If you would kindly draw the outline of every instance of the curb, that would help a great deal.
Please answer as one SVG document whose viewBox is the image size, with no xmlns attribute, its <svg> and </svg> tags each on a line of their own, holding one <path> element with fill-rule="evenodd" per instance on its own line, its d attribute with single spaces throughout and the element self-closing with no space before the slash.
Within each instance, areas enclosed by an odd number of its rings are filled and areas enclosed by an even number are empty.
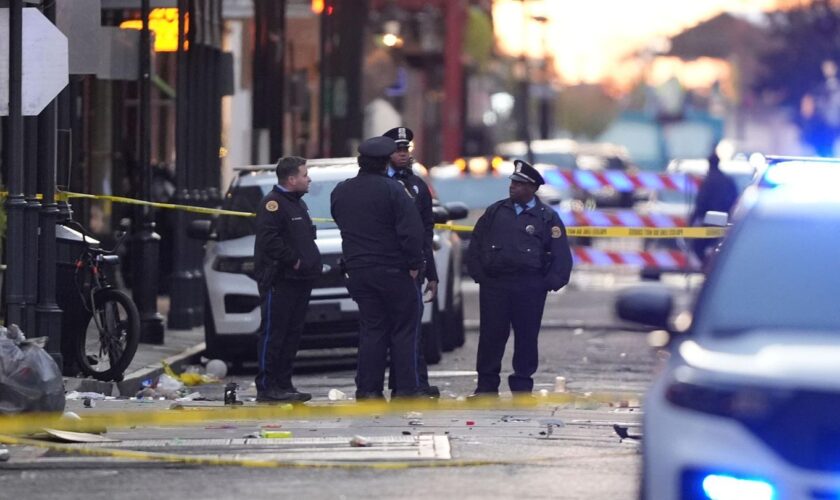
<svg viewBox="0 0 840 500">
<path fill-rule="evenodd" d="M 120 396 L 133 396 L 143 388 L 142 382 L 151 378 L 156 378 L 164 372 L 162 362 L 169 364 L 176 372 L 180 371 L 181 366 L 186 364 L 192 359 L 202 353 L 206 348 L 205 342 L 201 342 L 177 354 L 168 357 L 157 363 L 139 369 L 125 375 L 123 381 L 119 382 L 112 382 L 118 390 Z"/>
<path fill-rule="evenodd" d="M 181 367 L 206 349 L 206 343 L 202 342 L 177 354 L 168 357 L 157 363 L 139 369 L 125 375 L 121 382 L 108 382 L 100 381 L 90 378 L 64 377 L 65 391 L 92 392 L 100 393 L 106 396 L 133 396 L 143 388 L 142 381 L 157 377 L 163 373 L 163 362 L 169 364 L 174 370 L 179 371 Z"/>
</svg>

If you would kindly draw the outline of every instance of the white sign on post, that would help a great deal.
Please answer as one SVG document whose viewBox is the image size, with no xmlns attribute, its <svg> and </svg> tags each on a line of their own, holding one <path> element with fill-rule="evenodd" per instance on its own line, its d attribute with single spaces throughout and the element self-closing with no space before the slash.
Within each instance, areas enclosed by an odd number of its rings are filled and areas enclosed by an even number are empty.
<svg viewBox="0 0 840 500">
<path fill-rule="evenodd" d="M 68 53 L 68 41 L 65 35 L 36 8 L 24 8 L 22 22 L 22 108 L 24 116 L 34 116 L 39 114 L 58 94 L 69 82 Z M 9 8 L 1 8 L 0 13 L 0 116 L 7 116 L 9 111 Z"/>
</svg>

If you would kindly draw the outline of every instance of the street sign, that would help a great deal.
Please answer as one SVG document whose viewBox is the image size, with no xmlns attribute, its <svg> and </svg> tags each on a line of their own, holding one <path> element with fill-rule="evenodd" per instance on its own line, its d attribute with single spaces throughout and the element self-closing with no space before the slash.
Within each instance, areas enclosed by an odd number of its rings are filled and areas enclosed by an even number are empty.
<svg viewBox="0 0 840 500">
<path fill-rule="evenodd" d="M 39 114 L 58 94 L 69 82 L 68 56 L 68 41 L 65 35 L 36 8 L 23 8 L 22 49 L 22 108 L 24 116 L 34 116 Z M 9 106 L 9 8 L 0 9 L 0 116 L 8 116 Z"/>
</svg>

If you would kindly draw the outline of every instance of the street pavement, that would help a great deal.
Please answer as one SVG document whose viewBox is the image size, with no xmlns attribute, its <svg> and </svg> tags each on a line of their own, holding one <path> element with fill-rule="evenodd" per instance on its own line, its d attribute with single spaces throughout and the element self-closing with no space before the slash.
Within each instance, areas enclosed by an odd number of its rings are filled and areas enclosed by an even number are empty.
<svg viewBox="0 0 840 500">
<path fill-rule="evenodd" d="M 11 447 L 11 461 L 0 465 L 0 498 L 109 498 L 291 498 L 430 498 L 435 497 L 612 499 L 633 497 L 638 489 L 639 440 L 621 440 L 612 428 L 615 423 L 628 426 L 631 434 L 640 432 L 640 394 L 646 389 L 661 355 L 647 346 L 645 332 L 629 330 L 612 316 L 612 302 L 617 291 L 638 283 L 634 273 L 576 272 L 572 284 L 560 293 L 550 294 L 540 339 L 540 369 L 535 378 L 535 391 L 553 392 L 557 376 L 565 377 L 567 390 L 575 394 L 596 393 L 623 394 L 610 400 L 549 403 L 537 396 L 535 406 L 510 410 L 463 407 L 445 412 L 432 411 L 289 420 L 212 422 L 184 427 L 109 428 L 105 436 L 122 441 L 111 447 L 214 457 L 282 460 L 311 459 L 316 464 L 345 464 L 341 467 L 316 466 L 275 468 L 173 464 L 98 457 L 83 457 L 25 447 Z M 470 327 L 465 346 L 447 354 L 430 372 L 432 382 L 440 387 L 445 401 L 470 394 L 475 384 L 474 366 L 478 332 Z M 332 388 L 352 396 L 354 388 L 352 368 L 301 372 L 294 379 L 300 389 L 314 394 L 313 405 L 347 405 L 326 398 Z M 433 432 L 448 444 L 451 459 L 405 459 L 405 440 L 418 438 Z M 81 401 L 68 401 L 68 408 L 83 417 L 89 412 L 171 408 L 172 401 L 97 401 L 95 408 L 84 408 Z M 477 287 L 465 286 L 467 326 L 478 324 Z M 241 385 L 240 400 L 254 397 L 253 371 L 229 375 L 228 379 Z M 243 441 L 265 429 L 291 432 L 292 439 Z M 383 448 L 350 448 L 349 442 L 355 435 L 391 443 Z M 196 387 L 207 399 L 222 400 L 223 384 Z M 400 462 L 400 468 L 384 470 L 371 466 L 384 460 Z M 689 283 L 678 278 L 667 283 L 677 291 L 688 291 Z M 509 373 L 512 351 L 509 343 L 502 374 Z M 379 459 L 365 459 L 362 453 L 381 452 Z"/>
</svg>

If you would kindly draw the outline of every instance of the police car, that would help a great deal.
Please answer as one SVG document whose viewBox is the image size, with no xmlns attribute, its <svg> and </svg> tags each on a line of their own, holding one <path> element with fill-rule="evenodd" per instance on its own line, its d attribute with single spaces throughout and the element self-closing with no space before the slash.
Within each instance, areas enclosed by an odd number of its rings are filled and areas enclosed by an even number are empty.
<svg viewBox="0 0 840 500">
<path fill-rule="evenodd" d="M 736 209 L 734 223 L 699 294 L 691 315 L 683 313 L 670 323 L 672 296 L 661 287 L 626 290 L 619 295 L 616 308 L 620 317 L 670 331 L 669 356 L 645 398 L 644 415 L 642 499 L 750 499 L 754 500 L 840 498 L 840 353 L 840 261 L 837 257 L 837 229 L 840 225 L 840 198 L 833 183 L 806 186 L 789 186 L 765 190 Z"/>
<path fill-rule="evenodd" d="M 236 362 L 256 360 L 256 340 L 260 325 L 260 301 L 254 274 L 254 219 L 232 216 L 219 216 L 211 228 L 198 222 L 191 229 L 191 236 L 207 239 L 204 267 L 207 295 L 205 307 L 205 333 L 208 356 Z M 309 175 L 312 180 L 309 192 L 304 198 L 317 229 L 317 245 L 323 257 L 323 271 L 312 292 L 300 349 L 353 348 L 357 346 L 359 326 L 358 308 L 346 289 L 339 265 L 341 254 L 340 232 L 330 219 L 330 193 L 339 182 L 356 175 L 358 169 L 356 157 L 308 160 Z M 428 362 L 433 363 L 440 359 L 442 350 L 451 350 L 464 343 L 463 310 L 459 273 L 453 272 L 461 267 L 460 240 L 455 232 L 436 229 L 434 244 L 437 270 L 440 277 L 437 300 L 426 304 L 423 316 L 423 325 L 426 342 L 424 350 Z M 228 210 L 254 212 L 265 194 L 276 184 L 275 164 L 240 168 L 224 199 L 223 208 Z M 452 203 L 448 208 L 436 206 L 436 220 L 442 221 L 466 216 L 466 209 Z M 420 175 L 425 175 L 425 170 L 419 165 L 415 170 Z"/>
</svg>

